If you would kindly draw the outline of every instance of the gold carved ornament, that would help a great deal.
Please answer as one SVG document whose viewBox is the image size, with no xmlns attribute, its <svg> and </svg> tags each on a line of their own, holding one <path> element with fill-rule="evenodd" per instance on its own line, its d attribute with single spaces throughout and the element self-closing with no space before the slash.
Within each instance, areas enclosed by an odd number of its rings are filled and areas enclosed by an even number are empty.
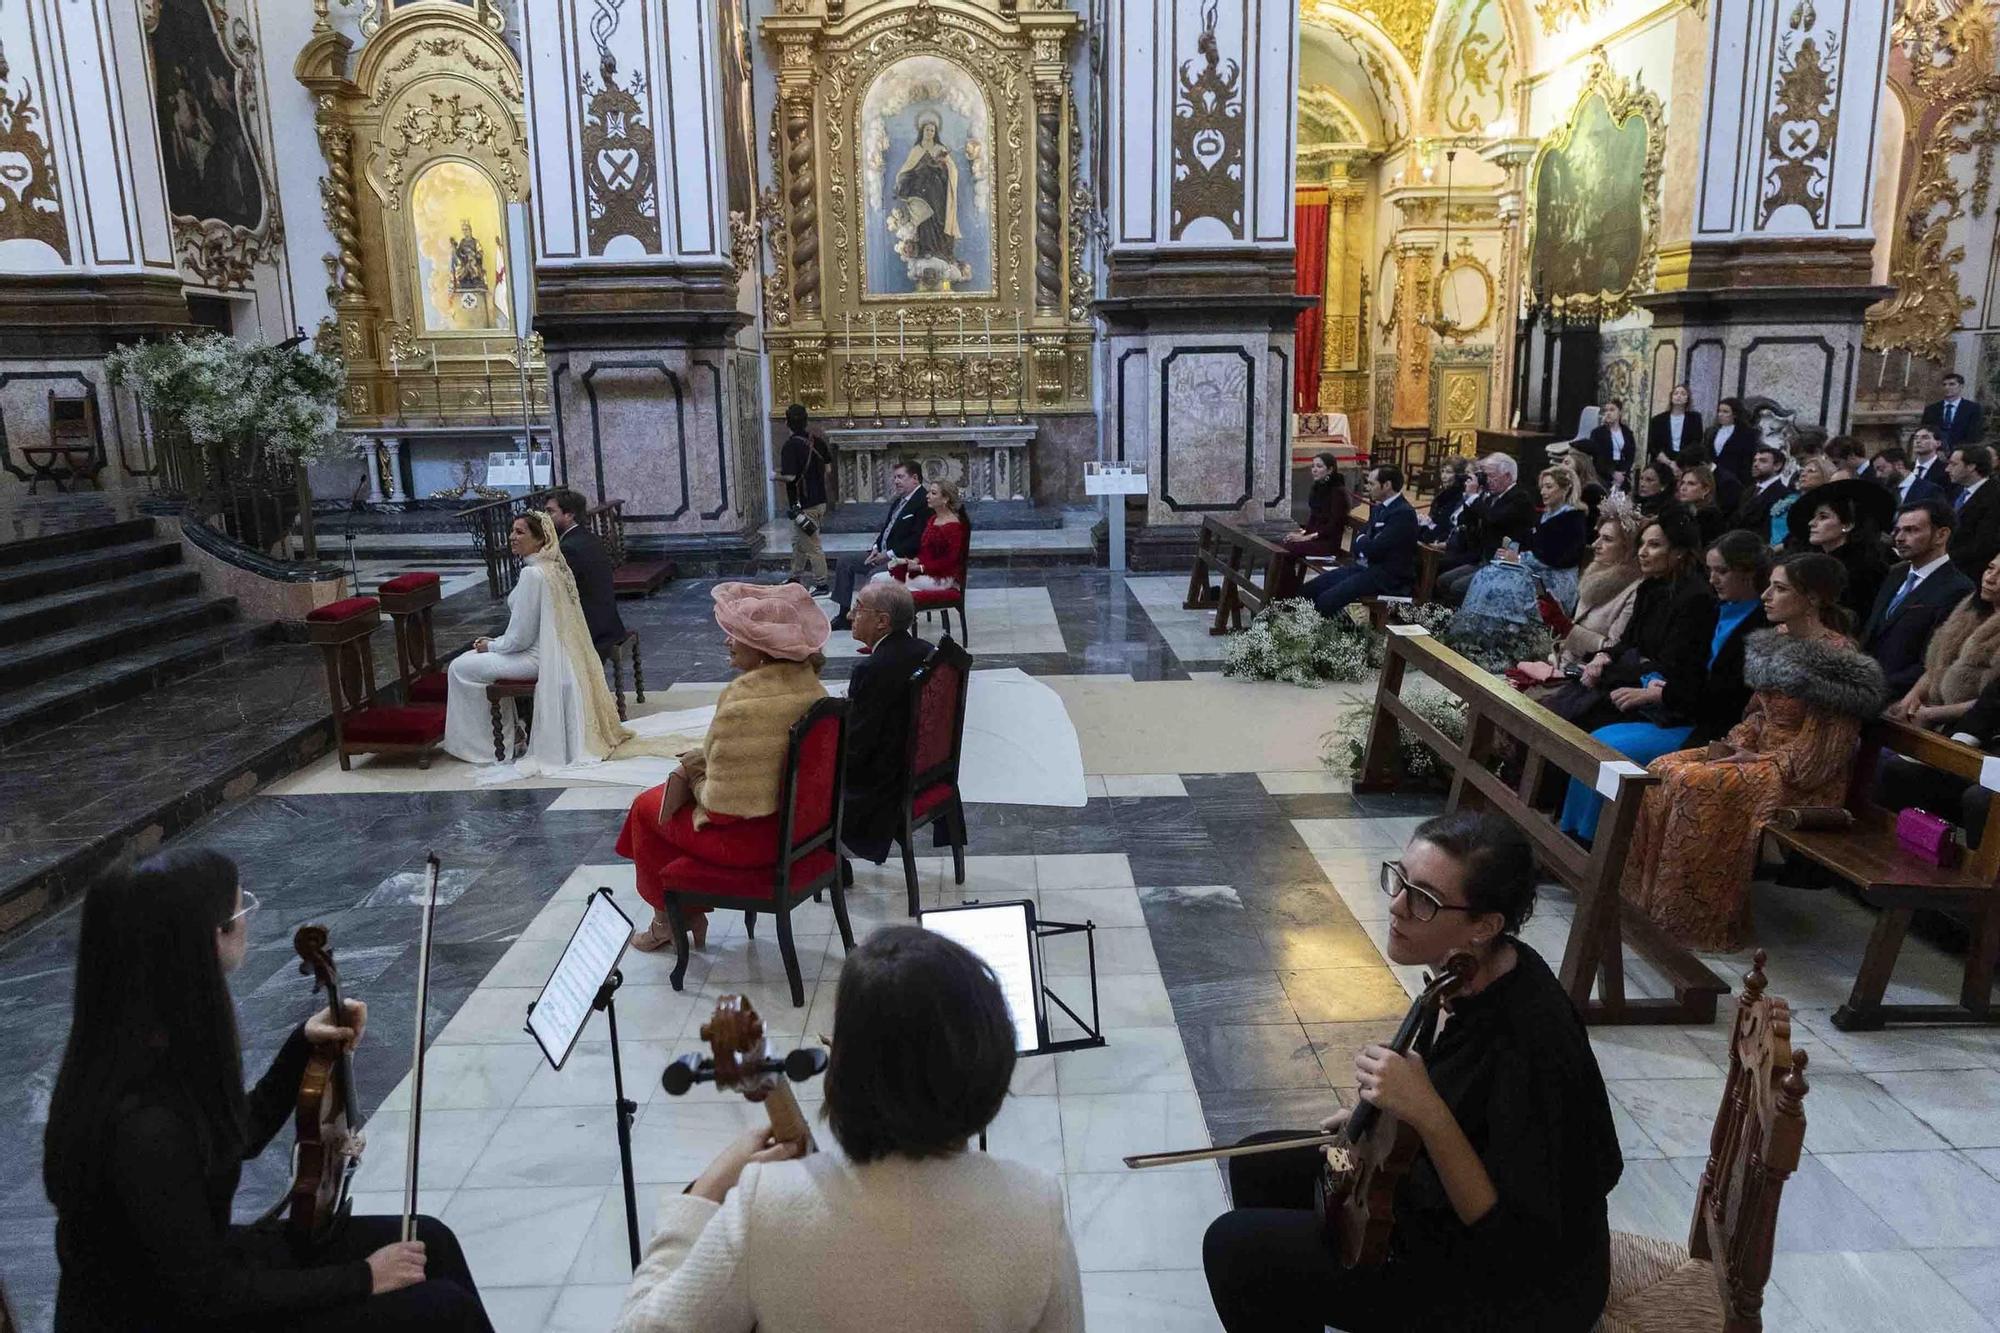
<svg viewBox="0 0 2000 1333">
<path fill-rule="evenodd" d="M 1414 68 L 1421 66 L 1426 41 L 1437 5 L 1437 0 L 1361 0 L 1346 6 L 1371 17 Z"/>
<path fill-rule="evenodd" d="M 1528 169 L 1530 195 L 1522 252 L 1531 262 L 1535 249 L 1539 199 L 1534 197 L 1546 155 L 1567 149 L 1593 96 L 1602 99 L 1614 130 L 1634 117 L 1640 118 L 1646 129 L 1646 149 L 1639 187 L 1641 238 L 1633 275 L 1623 290 L 1555 296 L 1547 301 L 1547 309 L 1559 322 L 1602 323 L 1631 309 L 1633 296 L 1652 289 L 1658 260 L 1658 233 L 1661 209 L 1660 196 L 1666 138 L 1664 104 L 1658 95 L 1645 88 L 1638 77 L 1627 79 L 1615 72 L 1600 53 L 1594 60 L 1566 123 L 1543 140 Z"/>
<path fill-rule="evenodd" d="M 24 239 L 42 241 L 68 262 L 70 249 L 60 187 L 46 133 L 37 126 L 44 117 L 33 101 L 33 88 L 11 86 L 11 68 L 0 48 L 0 240 Z"/>
<path fill-rule="evenodd" d="M 1961 293 L 1958 272 L 1966 257 L 1964 246 L 1949 244 L 1951 226 L 1967 215 L 1965 194 L 1953 174 L 1954 159 L 1976 150 L 1972 211 L 1980 211 L 1991 185 L 1991 155 L 1986 136 L 1967 127 L 1990 119 L 2000 83 L 1995 74 L 1995 27 L 1992 12 L 1979 3 L 1948 11 L 1936 0 L 1910 0 L 1891 28 L 1891 40 L 1909 56 L 1910 123 L 1932 125 L 1929 143 L 1906 146 L 1918 154 L 1915 175 L 1900 209 L 1888 280 L 1897 291 L 1868 310 L 1864 322 L 1864 347 L 1873 350 L 1901 349 L 1934 361 L 1947 361 L 1962 316 L 1975 302 Z"/>
<path fill-rule="evenodd" d="M 425 106 L 411 101 L 393 123 L 384 126 L 384 143 L 392 133 L 397 140 L 387 151 L 382 174 L 384 207 L 391 210 L 401 209 L 406 160 L 419 148 L 454 146 L 485 149 L 492 155 L 508 198 L 514 202 L 524 198 L 521 174 L 508 141 L 514 138 L 512 127 L 495 117 L 483 101 L 475 100 L 466 105 L 466 93 L 431 93 Z"/>
<path fill-rule="evenodd" d="M 360 28 L 364 37 L 373 37 L 383 26 L 393 11 L 411 4 L 413 0 L 364 0 Z M 498 0 L 459 0 L 475 11 L 479 23 L 494 34 L 504 33 L 505 18 Z M 524 0 L 525 4 L 535 0 Z"/>
<path fill-rule="evenodd" d="M 1777 209 L 1791 204 L 1805 209 L 1816 226 L 1824 225 L 1831 160 L 1835 141 L 1840 46 L 1838 31 L 1814 32 L 1819 18 L 1811 0 L 1795 0 L 1787 20 L 1787 31 L 1779 37 L 1772 102 L 1765 126 L 1765 164 L 1759 221 L 1766 224 Z"/>
<path fill-rule="evenodd" d="M 1511 60 L 1505 24 L 1496 7 L 1500 0 L 1470 0 L 1440 26 L 1438 46 L 1431 57 L 1430 108 L 1433 119 L 1453 134 L 1482 135 L 1489 121 L 1496 120 L 1506 111 L 1506 82 Z"/>
<path fill-rule="evenodd" d="M 1219 0 L 1207 0 L 1195 55 L 1179 62 L 1173 112 L 1170 202 L 1172 239 L 1180 239 L 1191 223 L 1206 218 L 1220 222 L 1231 239 L 1243 236 L 1245 120 L 1240 63 L 1220 58 L 1217 30 Z"/>
</svg>

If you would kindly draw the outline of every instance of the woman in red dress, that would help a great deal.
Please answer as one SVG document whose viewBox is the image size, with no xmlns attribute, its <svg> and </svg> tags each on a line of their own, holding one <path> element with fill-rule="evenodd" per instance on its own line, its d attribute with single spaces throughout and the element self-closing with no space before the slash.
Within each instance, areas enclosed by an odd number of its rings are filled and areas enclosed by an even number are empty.
<svg viewBox="0 0 2000 1333">
<path fill-rule="evenodd" d="M 666 783 L 643 792 L 631 806 L 615 850 L 635 862 L 637 891 L 655 910 L 650 927 L 633 935 L 633 947 L 649 953 L 673 941 L 673 930 L 664 910 L 667 865 L 681 856 L 743 869 L 769 865 L 777 858 L 778 814 L 791 726 L 826 693 L 818 677 L 831 627 L 803 586 L 724 583 L 712 589 L 717 622 L 724 631 L 731 665 L 741 673 L 723 689 L 701 749 L 688 751 Z M 690 906 L 688 927 L 695 948 L 705 945 L 707 909 Z"/>
<path fill-rule="evenodd" d="M 950 481 L 941 480 L 928 483 L 927 500 L 931 513 L 920 539 L 918 554 L 914 559 L 892 559 L 890 569 L 883 575 L 905 581 L 913 592 L 962 589 L 969 542 L 969 527 L 959 489 Z"/>
</svg>

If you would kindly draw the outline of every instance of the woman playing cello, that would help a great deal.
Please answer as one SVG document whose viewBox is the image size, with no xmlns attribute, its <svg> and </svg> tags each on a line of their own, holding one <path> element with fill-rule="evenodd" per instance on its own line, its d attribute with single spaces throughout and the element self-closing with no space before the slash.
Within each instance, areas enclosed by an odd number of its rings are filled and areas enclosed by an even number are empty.
<svg viewBox="0 0 2000 1333">
<path fill-rule="evenodd" d="M 1478 968 L 1454 999 L 1427 1057 L 1368 1045 L 1354 1060 L 1358 1096 L 1417 1131 L 1421 1151 L 1396 1192 L 1388 1260 L 1377 1267 L 1342 1268 L 1311 1208 L 1320 1150 L 1307 1147 L 1229 1159 L 1233 1210 L 1210 1224 L 1203 1259 L 1216 1309 L 1229 1333 L 1433 1329 L 1585 1333 L 1600 1317 L 1608 1287 L 1609 1242 L 1605 1199 L 1623 1168 L 1607 1096 L 1581 1021 L 1547 964 L 1514 936 L 1533 907 L 1535 876 L 1532 852 L 1522 833 L 1497 816 L 1460 811 L 1420 825 L 1400 860 L 1383 864 L 1383 888 L 1390 896 L 1389 958 L 1396 964 L 1438 966 L 1454 951 L 1471 951 Z M 1323 1124 L 1336 1129 L 1350 1114 L 1343 1108 Z"/>
<path fill-rule="evenodd" d="M 50 1105 L 43 1179 L 58 1216 L 56 1246 L 61 1269 L 55 1323 L 57 1333 L 197 1329 L 307 1332 L 420 1330 L 492 1333 L 477 1292 L 452 1232 L 432 1219 L 418 1218 L 417 1241 L 400 1242 L 398 1218 L 349 1217 L 329 1242 L 301 1251 L 275 1225 L 232 1226 L 229 1217 L 243 1162 L 257 1156 L 292 1114 L 313 1043 L 356 1044 L 366 1024 L 366 1006 L 349 999 L 340 1018 L 324 1009 L 294 1031 L 255 1088 L 244 1092 L 237 1026 L 226 976 L 244 961 L 255 898 L 241 891 L 235 864 L 213 851 L 178 848 L 110 873 L 90 890 L 82 910 L 72 1028 Z"/>
</svg>

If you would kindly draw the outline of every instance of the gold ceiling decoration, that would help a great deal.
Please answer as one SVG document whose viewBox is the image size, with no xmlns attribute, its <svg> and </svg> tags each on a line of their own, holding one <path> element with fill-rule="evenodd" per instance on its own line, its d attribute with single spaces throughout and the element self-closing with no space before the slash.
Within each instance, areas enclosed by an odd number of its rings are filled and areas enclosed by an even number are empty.
<svg viewBox="0 0 2000 1333">
<path fill-rule="evenodd" d="M 1342 6 L 1366 15 L 1378 25 L 1414 69 L 1421 67 L 1425 45 L 1438 0 L 1352 0 Z"/>
</svg>

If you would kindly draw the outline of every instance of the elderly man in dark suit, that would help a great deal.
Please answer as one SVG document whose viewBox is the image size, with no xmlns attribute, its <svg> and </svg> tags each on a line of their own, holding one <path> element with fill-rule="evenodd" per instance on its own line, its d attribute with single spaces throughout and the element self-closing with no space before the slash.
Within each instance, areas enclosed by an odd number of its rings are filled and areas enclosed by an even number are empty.
<svg viewBox="0 0 2000 1333">
<path fill-rule="evenodd" d="M 900 823 L 900 802 L 909 776 L 907 765 L 910 677 L 927 659 L 931 647 L 912 632 L 917 610 L 911 594 L 901 582 L 871 582 L 858 593 L 851 615 L 853 636 L 868 652 L 855 666 L 848 688 L 847 762 L 842 811 L 842 842 L 854 855 L 878 864 L 885 861 Z"/>
<path fill-rule="evenodd" d="M 1892 541 L 1901 562 L 1887 574 L 1859 636 L 1861 647 L 1883 667 L 1892 700 L 1907 693 L 1924 671 L 1925 648 L 1933 631 L 1973 589 L 1973 582 L 1951 562 L 1948 552 L 1954 514 L 1949 503 L 1936 497 L 1905 504 L 1897 510 Z"/>
<path fill-rule="evenodd" d="M 617 609 L 611 557 L 601 542 L 581 524 L 589 509 L 587 498 L 576 490 L 564 489 L 552 493 L 545 506 L 559 534 L 560 552 L 571 570 L 577 586 L 581 608 L 594 645 L 602 649 L 623 640 L 627 632 Z"/>
<path fill-rule="evenodd" d="M 1482 459 L 1475 470 L 1484 491 L 1469 501 L 1460 526 L 1467 539 L 1465 554 L 1448 561 L 1438 580 L 1438 599 L 1454 606 L 1460 604 L 1473 577 L 1497 552 L 1503 541 L 1524 545 L 1536 528 L 1538 500 L 1528 489 L 1518 483 L 1518 463 L 1508 455 L 1496 453 Z"/>
<path fill-rule="evenodd" d="M 872 577 L 875 572 L 888 569 L 891 558 L 915 558 L 929 511 L 925 501 L 921 466 L 915 461 L 905 459 L 893 465 L 890 475 L 892 494 L 889 509 L 870 547 L 864 552 L 849 552 L 841 556 L 834 570 L 832 597 L 837 608 L 831 626 L 837 631 L 851 628 L 849 610 L 855 585 Z"/>
<path fill-rule="evenodd" d="M 1964 378 L 1952 372 L 1943 377 L 1944 398 L 1925 406 L 1920 423 L 1933 429 L 1944 450 L 1948 451 L 1962 444 L 1980 444 L 1983 438 L 1983 410 L 1980 403 L 1963 397 Z"/>
</svg>

